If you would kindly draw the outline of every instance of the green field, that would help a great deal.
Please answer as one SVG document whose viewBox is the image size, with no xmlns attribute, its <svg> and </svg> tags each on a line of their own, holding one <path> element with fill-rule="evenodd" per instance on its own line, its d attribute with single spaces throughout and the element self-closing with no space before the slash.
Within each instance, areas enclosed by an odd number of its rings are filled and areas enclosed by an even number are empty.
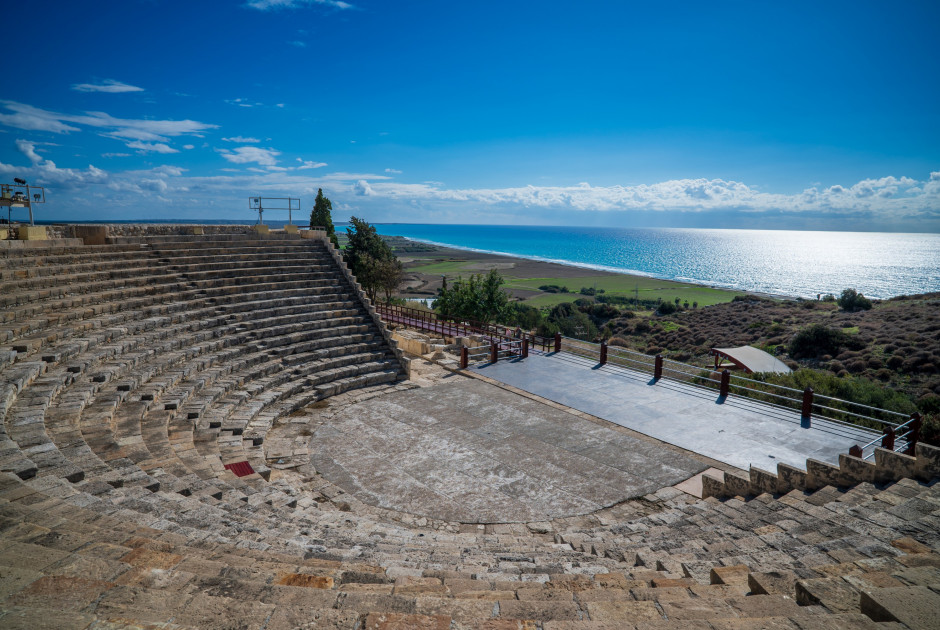
<svg viewBox="0 0 940 630">
<path fill-rule="evenodd" d="M 527 299 L 526 303 L 535 306 L 551 306 L 583 297 L 578 293 L 582 287 L 603 289 L 607 295 L 631 298 L 637 296 L 641 301 L 660 298 L 664 301 L 673 301 L 677 296 L 681 302 L 687 301 L 691 304 L 696 301 L 700 307 L 731 301 L 738 293 L 731 291 L 645 277 L 624 275 L 620 276 L 586 276 L 571 278 L 517 278 L 506 276 L 507 281 L 504 288 L 538 291 L 540 286 L 547 285 L 566 286 L 571 293 L 546 293 Z"/>
<path fill-rule="evenodd" d="M 446 274 L 449 279 L 454 279 L 458 276 L 468 277 L 473 274 L 486 273 L 477 269 L 471 268 L 472 262 L 464 260 L 449 260 L 416 266 L 408 266 L 407 271 L 433 275 Z"/>
<path fill-rule="evenodd" d="M 604 291 L 605 295 L 654 300 L 673 301 L 677 297 L 683 302 L 688 301 L 690 305 L 696 301 L 700 307 L 731 301 L 739 292 L 646 277 L 623 274 L 601 275 L 588 275 L 564 278 L 558 277 L 519 277 L 515 268 L 498 269 L 506 281 L 505 289 L 539 293 L 525 298 L 525 303 L 537 307 L 551 307 L 564 302 L 571 302 L 581 297 L 580 288 L 586 287 Z M 485 274 L 490 266 L 484 262 L 459 259 L 459 255 L 444 260 L 437 252 L 424 253 L 404 254 L 410 261 L 406 266 L 406 271 L 429 275 L 446 275 L 450 282 L 461 276 L 467 278 L 473 274 Z M 569 293 L 542 292 L 539 287 L 544 285 L 554 285 L 568 287 Z"/>
</svg>

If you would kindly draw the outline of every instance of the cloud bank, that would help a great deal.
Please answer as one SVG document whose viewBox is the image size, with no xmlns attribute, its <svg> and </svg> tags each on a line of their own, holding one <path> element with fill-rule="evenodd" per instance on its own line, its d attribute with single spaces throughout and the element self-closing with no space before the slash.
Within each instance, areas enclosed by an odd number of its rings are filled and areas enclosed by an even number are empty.
<svg viewBox="0 0 940 630">
<path fill-rule="evenodd" d="M 205 132 L 217 128 L 217 125 L 191 120 L 168 120 L 128 119 L 115 117 L 103 112 L 87 112 L 82 115 L 64 114 L 9 100 L 0 100 L 0 106 L 12 113 L 0 113 L 0 124 L 28 131 L 39 131 L 61 134 L 81 131 L 83 126 L 96 130 L 104 136 L 124 141 L 131 148 L 162 153 L 175 152 L 166 143 L 170 138 L 186 135 L 200 137 Z M 141 143 L 164 143 L 159 145 L 141 146 Z"/>
</svg>

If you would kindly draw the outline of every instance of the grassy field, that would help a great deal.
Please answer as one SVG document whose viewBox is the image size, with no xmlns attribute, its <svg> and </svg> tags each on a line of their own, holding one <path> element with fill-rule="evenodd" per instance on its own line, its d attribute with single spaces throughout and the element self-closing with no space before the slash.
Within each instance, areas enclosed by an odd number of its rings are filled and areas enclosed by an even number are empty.
<svg viewBox="0 0 940 630">
<path fill-rule="evenodd" d="M 579 291 L 583 287 L 603 289 L 606 295 L 631 298 L 638 297 L 641 301 L 660 298 L 664 301 L 673 301 L 677 296 L 681 302 L 698 302 L 700 307 L 719 303 L 730 302 L 738 293 L 730 291 L 645 277 L 624 275 L 586 276 L 566 278 L 520 278 L 510 277 L 507 272 L 505 288 L 538 291 L 540 286 L 547 285 L 566 286 L 571 293 L 543 293 L 528 299 L 526 303 L 536 306 L 552 306 L 581 297 Z"/>
<path fill-rule="evenodd" d="M 580 297 L 580 288 L 586 287 L 604 291 L 605 295 L 654 300 L 672 301 L 677 297 L 683 302 L 687 301 L 691 304 L 697 302 L 700 307 L 731 301 L 738 292 L 639 276 L 613 274 L 560 277 L 527 277 L 519 275 L 519 269 L 498 269 L 506 280 L 505 289 L 539 293 L 525 299 L 525 303 L 537 307 L 551 307 L 564 302 L 570 302 Z M 406 271 L 432 276 L 446 275 L 450 282 L 462 276 L 466 278 L 473 274 L 486 273 L 487 266 L 479 261 L 457 259 L 441 260 L 428 256 L 429 262 L 422 264 L 422 256 L 410 256 L 411 260 Z M 545 285 L 555 285 L 568 288 L 569 293 L 543 292 L 538 288 Z"/>
</svg>

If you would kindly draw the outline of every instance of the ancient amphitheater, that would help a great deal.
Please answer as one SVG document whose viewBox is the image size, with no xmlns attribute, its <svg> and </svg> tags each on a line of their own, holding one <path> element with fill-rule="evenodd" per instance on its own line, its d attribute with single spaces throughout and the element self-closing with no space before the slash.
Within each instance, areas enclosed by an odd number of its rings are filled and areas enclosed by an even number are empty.
<svg viewBox="0 0 940 630">
<path fill-rule="evenodd" d="M 704 500 L 680 483 L 714 463 L 466 375 L 409 372 L 409 365 L 331 247 L 320 238 L 206 226 L 195 236 L 178 227 L 56 227 L 51 241 L 4 243 L 0 260 L 0 628 L 285 628 L 698 629 L 940 628 L 940 450 L 918 444 L 915 458 L 880 451 L 875 465 L 844 456 L 841 467 L 813 468 L 797 480 L 727 469 L 724 482 L 706 479 Z"/>
</svg>

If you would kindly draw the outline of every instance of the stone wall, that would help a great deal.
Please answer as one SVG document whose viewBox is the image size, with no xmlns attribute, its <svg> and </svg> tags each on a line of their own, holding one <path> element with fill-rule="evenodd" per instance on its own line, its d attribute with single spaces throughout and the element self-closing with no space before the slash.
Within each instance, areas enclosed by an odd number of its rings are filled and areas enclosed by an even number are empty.
<svg viewBox="0 0 940 630">
<path fill-rule="evenodd" d="M 793 490 L 814 491 L 826 486 L 848 487 L 863 483 L 887 483 L 909 478 L 927 481 L 940 476 L 940 448 L 918 442 L 915 449 L 915 455 L 911 456 L 880 448 L 875 449 L 873 462 L 845 454 L 840 455 L 838 466 L 812 459 L 807 459 L 805 471 L 782 463 L 778 464 L 776 473 L 753 467 L 746 473 L 725 472 L 721 478 L 707 474 L 703 475 L 703 498 L 712 497 L 722 498 L 756 496 L 763 493 L 784 494 Z"/>
<path fill-rule="evenodd" d="M 251 232 L 252 226 L 247 224 L 239 225 L 157 224 L 137 223 L 129 224 L 67 224 L 47 226 L 56 229 L 61 229 L 65 237 L 78 237 L 83 234 L 104 229 L 106 237 L 167 236 L 193 235 L 195 232 L 194 228 L 198 228 L 202 234 L 210 235 L 223 234 L 245 234 Z"/>
<path fill-rule="evenodd" d="M 383 337 L 393 351 L 408 376 L 411 377 L 411 367 L 410 360 L 405 357 L 398 346 L 398 342 L 393 338 L 385 323 L 378 314 L 362 287 L 346 264 L 339 251 L 327 237 L 325 232 L 314 231 L 323 235 L 321 240 L 333 258 L 342 274 L 346 278 Z"/>
</svg>

